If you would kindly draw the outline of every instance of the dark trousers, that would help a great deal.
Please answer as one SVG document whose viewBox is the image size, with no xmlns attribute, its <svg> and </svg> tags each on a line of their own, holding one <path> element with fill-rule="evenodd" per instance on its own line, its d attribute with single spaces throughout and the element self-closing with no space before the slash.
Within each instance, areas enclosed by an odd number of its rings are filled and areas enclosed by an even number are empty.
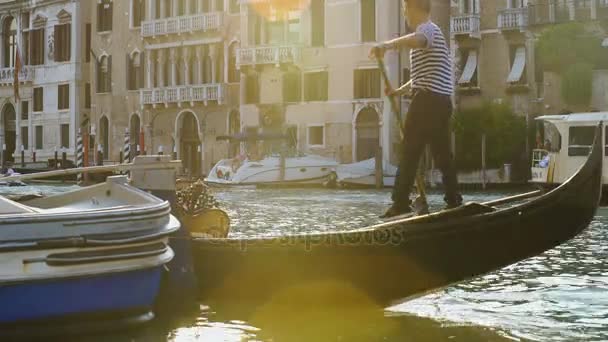
<svg viewBox="0 0 608 342">
<path fill-rule="evenodd" d="M 458 205 L 462 201 L 458 189 L 457 178 L 451 153 L 450 120 L 452 113 L 452 105 L 450 97 L 423 90 L 415 90 L 404 125 L 404 137 L 398 172 L 396 178 L 392 198 L 395 205 L 406 205 L 410 203 L 409 196 L 412 190 L 421 156 L 427 144 L 430 145 L 435 164 L 441 170 L 446 195 L 444 199 L 449 205 Z"/>
</svg>

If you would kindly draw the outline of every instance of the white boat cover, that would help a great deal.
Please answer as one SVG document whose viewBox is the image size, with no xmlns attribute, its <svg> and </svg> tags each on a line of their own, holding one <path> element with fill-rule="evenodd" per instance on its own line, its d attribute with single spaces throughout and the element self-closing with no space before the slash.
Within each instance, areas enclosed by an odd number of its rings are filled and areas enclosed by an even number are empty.
<svg viewBox="0 0 608 342">
<path fill-rule="evenodd" d="M 343 181 L 349 179 L 356 179 L 376 174 L 375 173 L 375 158 L 371 158 L 360 162 L 349 164 L 343 164 L 338 166 L 336 170 L 337 178 L 338 181 Z M 398 168 L 386 161 L 383 161 L 383 172 L 384 176 L 396 176 L 397 169 Z"/>
</svg>

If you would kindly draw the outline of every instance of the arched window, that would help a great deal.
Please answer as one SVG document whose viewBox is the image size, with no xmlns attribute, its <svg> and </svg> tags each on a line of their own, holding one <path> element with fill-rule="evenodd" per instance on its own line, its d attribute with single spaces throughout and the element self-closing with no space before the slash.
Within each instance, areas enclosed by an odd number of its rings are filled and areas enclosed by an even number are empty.
<svg viewBox="0 0 608 342">
<path fill-rule="evenodd" d="M 108 118 L 104 115 L 100 120 L 99 127 L 100 127 L 99 136 L 99 142 L 102 146 L 103 158 L 108 160 L 109 156 L 109 122 Z"/>
<path fill-rule="evenodd" d="M 144 65 L 143 57 L 143 53 L 141 53 L 136 51 L 131 54 L 127 56 L 127 90 L 137 90 L 143 87 L 143 63 Z"/>
<path fill-rule="evenodd" d="M 97 64 L 97 93 L 107 93 L 111 92 L 112 88 L 111 74 L 112 66 L 112 56 L 102 55 Z"/>
<path fill-rule="evenodd" d="M 11 16 L 4 20 L 3 25 L 3 29 L 2 33 L 3 37 L 3 67 L 14 67 L 15 65 L 16 34 L 17 30 L 16 20 Z"/>
<path fill-rule="evenodd" d="M 203 83 L 206 84 L 212 83 L 212 62 L 211 57 L 207 55 L 207 56 L 204 57 L 203 64 Z"/>
<path fill-rule="evenodd" d="M 237 53 L 238 43 L 234 42 L 229 46 L 228 53 L 228 83 L 236 83 L 240 82 L 240 73 L 236 66 L 237 60 Z"/>
</svg>

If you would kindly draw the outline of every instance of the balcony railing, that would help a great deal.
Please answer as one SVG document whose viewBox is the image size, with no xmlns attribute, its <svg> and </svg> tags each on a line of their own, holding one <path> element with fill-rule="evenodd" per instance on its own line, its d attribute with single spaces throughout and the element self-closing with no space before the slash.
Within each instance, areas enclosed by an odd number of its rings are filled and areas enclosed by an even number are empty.
<svg viewBox="0 0 608 342">
<path fill-rule="evenodd" d="M 238 50 L 237 59 L 237 66 L 248 65 L 270 64 L 293 63 L 298 63 L 300 60 L 300 48 L 295 46 L 274 46 L 270 47 L 264 47 L 242 48 Z"/>
<path fill-rule="evenodd" d="M 152 37 L 162 35 L 188 33 L 202 31 L 210 31 L 219 30 L 223 24 L 223 12 L 214 12 L 212 13 L 204 13 L 193 15 L 166 18 L 147 21 L 143 22 L 141 28 L 141 35 L 144 37 Z"/>
<path fill-rule="evenodd" d="M 498 28 L 504 30 L 519 30 L 526 27 L 528 24 L 528 8 L 523 7 L 521 8 L 516 8 L 503 10 L 499 12 L 498 19 Z"/>
<path fill-rule="evenodd" d="M 204 102 L 206 106 L 208 101 L 216 101 L 219 103 L 223 103 L 225 95 L 225 84 L 204 84 L 201 85 L 172 86 L 168 87 L 148 89 L 142 89 L 140 92 L 140 101 L 142 105 L 166 104 L 189 102 Z"/>
<path fill-rule="evenodd" d="M 14 83 L 15 68 L 0 68 L 0 83 L 4 84 L 9 83 L 11 84 Z M 19 74 L 19 82 L 27 82 L 32 81 L 34 74 L 34 69 L 28 66 L 23 66 Z"/>
<path fill-rule="evenodd" d="M 465 35 L 478 36 L 480 32 L 480 16 L 477 14 L 469 14 L 464 16 L 452 17 L 451 20 L 451 30 L 452 34 L 457 35 Z"/>
</svg>

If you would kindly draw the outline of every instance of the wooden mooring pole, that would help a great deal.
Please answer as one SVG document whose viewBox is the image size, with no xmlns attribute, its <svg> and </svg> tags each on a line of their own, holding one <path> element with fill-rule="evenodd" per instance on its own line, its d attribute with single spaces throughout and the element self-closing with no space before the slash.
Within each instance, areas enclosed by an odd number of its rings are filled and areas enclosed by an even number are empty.
<svg viewBox="0 0 608 342">
<path fill-rule="evenodd" d="M 483 135 L 482 133 L 482 138 L 481 145 L 482 143 L 481 149 L 481 153 L 482 163 L 481 167 L 482 167 L 481 173 L 482 189 L 485 190 L 486 188 L 486 137 L 485 132 Z"/>
<path fill-rule="evenodd" d="M 383 147 L 379 146 L 376 151 L 375 162 L 375 181 L 376 189 L 382 189 L 383 187 L 383 161 L 382 148 Z"/>
</svg>

